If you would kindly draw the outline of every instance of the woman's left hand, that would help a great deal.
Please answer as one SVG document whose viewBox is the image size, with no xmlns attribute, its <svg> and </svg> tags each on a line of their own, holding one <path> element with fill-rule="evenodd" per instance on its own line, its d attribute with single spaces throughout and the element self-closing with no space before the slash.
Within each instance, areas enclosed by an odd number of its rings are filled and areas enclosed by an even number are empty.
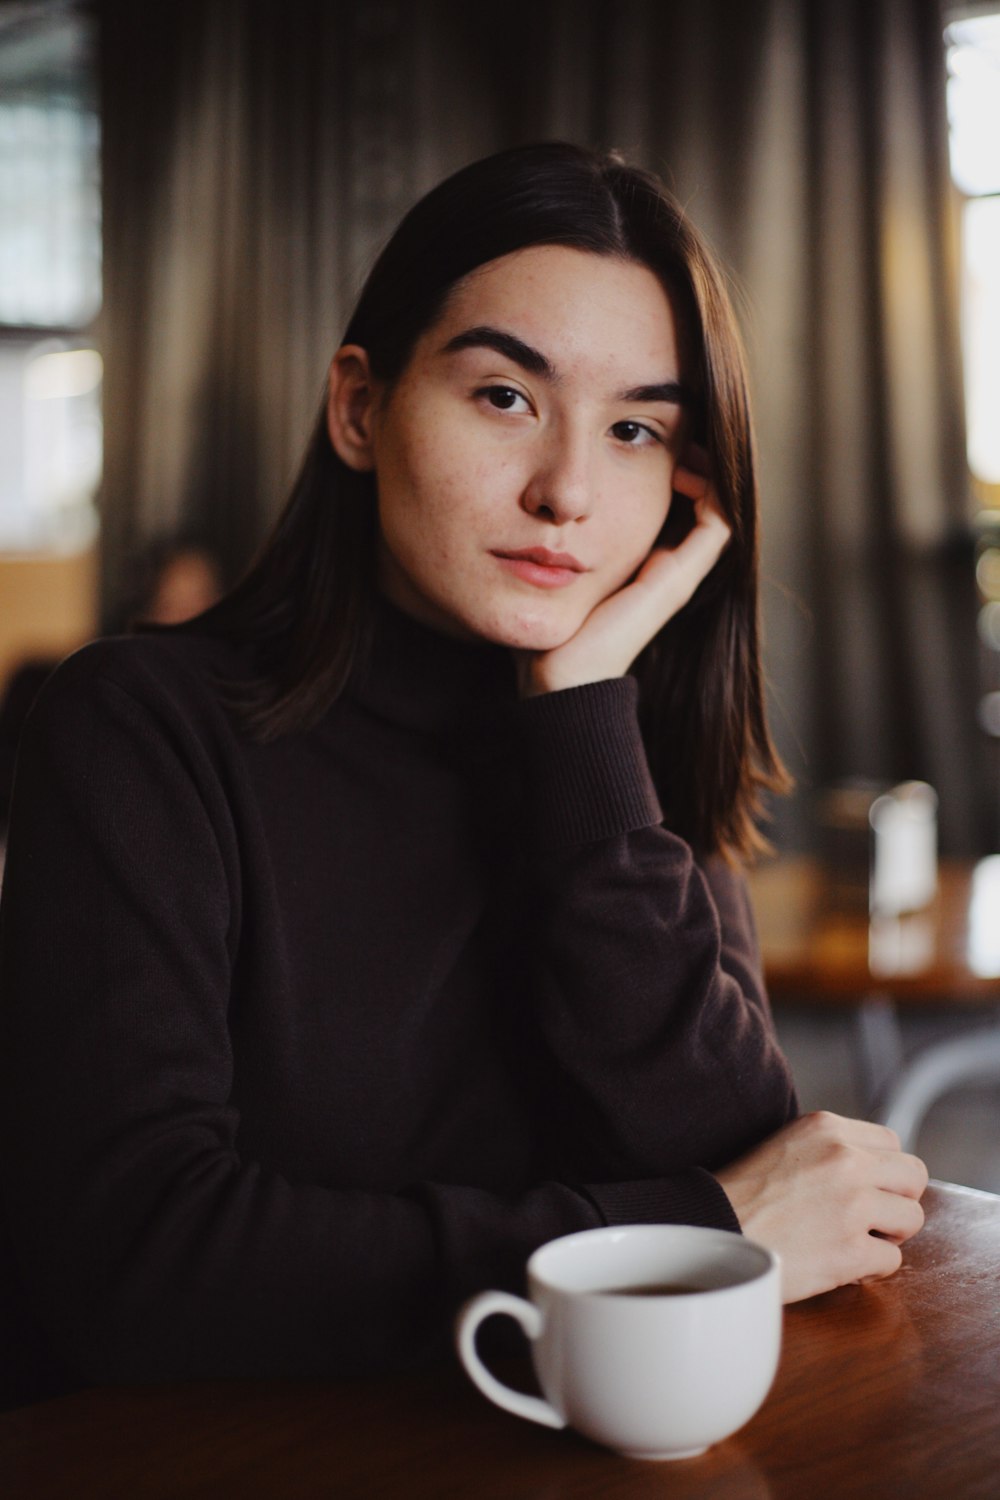
<svg viewBox="0 0 1000 1500">
<path fill-rule="evenodd" d="M 687 495 L 694 503 L 695 525 L 677 548 L 656 545 L 631 580 L 600 603 L 569 640 L 548 652 L 516 652 L 521 696 L 528 697 L 625 675 L 638 655 L 664 625 L 685 605 L 717 562 L 732 534 L 708 477 L 682 462 L 673 473 L 673 492 Z M 700 460 L 702 450 L 695 450 L 693 457 Z"/>
</svg>

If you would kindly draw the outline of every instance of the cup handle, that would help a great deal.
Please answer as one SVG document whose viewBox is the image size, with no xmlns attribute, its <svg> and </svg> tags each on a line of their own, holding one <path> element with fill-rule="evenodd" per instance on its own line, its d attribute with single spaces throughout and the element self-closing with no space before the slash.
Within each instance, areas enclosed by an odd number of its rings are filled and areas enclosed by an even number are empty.
<svg viewBox="0 0 1000 1500">
<path fill-rule="evenodd" d="M 458 1315 L 456 1325 L 456 1341 L 458 1353 L 469 1376 L 481 1392 L 498 1406 L 514 1414 L 549 1427 L 560 1429 L 566 1426 L 565 1420 L 546 1400 L 519 1392 L 497 1380 L 481 1361 L 475 1345 L 475 1338 L 479 1325 L 486 1317 L 496 1314 L 508 1314 L 519 1323 L 529 1340 L 537 1339 L 542 1329 L 542 1316 L 534 1304 L 519 1297 L 500 1291 L 486 1291 L 475 1296 L 463 1306 Z"/>
</svg>

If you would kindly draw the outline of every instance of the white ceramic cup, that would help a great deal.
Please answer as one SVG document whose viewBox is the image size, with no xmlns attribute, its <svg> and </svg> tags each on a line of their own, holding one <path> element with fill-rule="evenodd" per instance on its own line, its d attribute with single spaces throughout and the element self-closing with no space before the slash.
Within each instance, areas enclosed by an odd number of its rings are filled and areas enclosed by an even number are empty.
<svg viewBox="0 0 1000 1500">
<path fill-rule="evenodd" d="M 670 1459 L 694 1456 L 737 1430 L 759 1409 L 773 1381 L 780 1351 L 782 1313 L 778 1256 L 734 1232 L 676 1225 L 632 1225 L 583 1231 L 547 1243 L 531 1256 L 526 1270 L 531 1301 L 500 1291 L 481 1292 L 462 1308 L 456 1324 L 457 1349 L 467 1372 L 484 1395 L 510 1412 L 558 1429 L 569 1425 L 587 1437 L 633 1458 Z M 545 1399 L 518 1392 L 500 1382 L 482 1363 L 474 1343 L 480 1322 L 496 1313 L 516 1318 L 530 1341 L 535 1369 Z M 664 1284 L 695 1288 L 679 1294 L 649 1291 Z"/>
</svg>

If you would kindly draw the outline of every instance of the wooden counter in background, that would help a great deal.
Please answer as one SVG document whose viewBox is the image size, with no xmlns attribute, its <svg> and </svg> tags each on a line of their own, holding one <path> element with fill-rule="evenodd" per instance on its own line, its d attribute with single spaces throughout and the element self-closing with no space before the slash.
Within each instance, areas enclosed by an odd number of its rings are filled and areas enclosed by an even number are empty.
<svg viewBox="0 0 1000 1500">
<path fill-rule="evenodd" d="M 92 637 L 96 629 L 98 556 L 96 547 L 71 555 L 46 554 L 0 554 L 0 685 L 5 684 L 13 670 L 27 657 L 60 658 Z"/>
</svg>

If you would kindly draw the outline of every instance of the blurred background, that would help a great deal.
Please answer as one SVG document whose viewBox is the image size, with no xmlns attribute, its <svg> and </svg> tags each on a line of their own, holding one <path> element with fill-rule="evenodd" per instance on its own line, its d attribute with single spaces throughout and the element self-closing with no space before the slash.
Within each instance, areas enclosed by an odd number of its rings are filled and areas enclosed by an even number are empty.
<svg viewBox="0 0 1000 1500">
<path fill-rule="evenodd" d="M 0 682 L 20 681 L 13 721 L 52 660 L 140 613 L 169 618 L 198 609 L 244 567 L 281 505 L 320 400 L 326 367 L 365 269 L 406 207 L 447 172 L 504 144 L 556 136 L 616 149 L 664 177 L 728 265 L 753 371 L 763 487 L 763 601 L 772 726 L 797 791 L 773 809 L 772 840 L 783 858 L 824 858 L 831 792 L 921 780 L 935 788 L 940 855 L 967 864 L 1000 849 L 1000 2 L 956 5 L 924 0 L 520 0 L 480 8 L 458 0 L 90 0 L 0 0 Z M 863 1113 L 870 1103 L 856 1057 L 856 1006 L 823 1004 L 783 990 L 776 1011 L 807 1103 Z M 1000 1189 L 1000 1086 L 982 1079 L 936 1103 L 921 1126 L 920 1146 L 937 1175 Z M 900 1011 L 905 1052 L 985 1019 L 943 992 L 939 1003 Z"/>
</svg>

